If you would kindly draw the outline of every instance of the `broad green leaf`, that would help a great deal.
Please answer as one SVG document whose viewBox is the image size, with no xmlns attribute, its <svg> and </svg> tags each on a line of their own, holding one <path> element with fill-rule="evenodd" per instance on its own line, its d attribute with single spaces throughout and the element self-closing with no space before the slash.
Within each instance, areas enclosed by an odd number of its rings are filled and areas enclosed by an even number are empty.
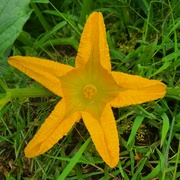
<svg viewBox="0 0 180 180">
<path fill-rule="evenodd" d="M 164 112 L 161 116 L 163 120 L 162 132 L 161 139 L 161 148 L 163 144 L 168 132 L 169 128 L 169 118 L 168 117 Z"/>
<path fill-rule="evenodd" d="M 144 118 L 144 116 L 140 116 L 140 115 L 136 117 L 134 121 L 132 129 L 128 140 L 127 144 L 128 146 L 135 137 L 136 135 L 136 133 Z"/>
<path fill-rule="evenodd" d="M 21 0 L 23 1 L 15 0 L 1 0 L 0 7 L 0 53 L 1 57 L 3 55 L 5 50 L 12 44 L 18 36 L 22 30 L 22 28 L 25 23 L 28 19 L 32 11 L 29 7 L 29 1 L 31 0 Z"/>
</svg>

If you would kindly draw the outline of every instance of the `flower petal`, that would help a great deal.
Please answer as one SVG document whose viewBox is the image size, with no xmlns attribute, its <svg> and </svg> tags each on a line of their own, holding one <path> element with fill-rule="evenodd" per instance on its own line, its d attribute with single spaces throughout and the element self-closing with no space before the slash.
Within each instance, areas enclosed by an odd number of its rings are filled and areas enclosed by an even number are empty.
<svg viewBox="0 0 180 180">
<path fill-rule="evenodd" d="M 103 67 L 110 72 L 111 68 L 110 58 L 109 54 L 109 50 L 106 38 L 106 32 L 103 17 L 101 13 L 99 12 L 95 12 L 91 14 L 87 20 L 86 24 L 85 24 L 83 32 L 81 38 L 77 56 L 76 59 L 76 66 L 77 68 L 83 66 L 90 58 L 94 63 L 98 63 L 100 62 Z"/>
<path fill-rule="evenodd" d="M 66 135 L 75 123 L 75 122 L 79 121 L 80 117 L 80 113 L 74 113 L 71 115 L 67 117 L 66 114 L 66 110 L 64 100 L 61 100 L 56 106 L 52 113 L 49 116 L 42 125 L 31 141 L 29 143 L 25 149 L 25 153 L 26 157 L 30 158 L 42 154 L 48 150 L 53 147 L 53 145 L 59 141 L 64 135 Z"/>
<path fill-rule="evenodd" d="M 109 105 L 105 105 L 107 106 L 105 107 L 101 117 L 99 120 L 92 117 L 89 113 L 85 112 L 81 112 L 84 123 L 89 132 L 97 150 L 105 162 L 112 168 L 116 166 L 119 160 L 119 143 L 117 129 L 115 120 L 111 109 Z"/>
<path fill-rule="evenodd" d="M 29 57 L 17 56 L 13 56 L 8 59 L 9 64 L 21 71 L 30 77 L 34 79 L 40 83 L 48 89 L 54 93 L 60 96 L 62 96 L 61 83 L 59 77 L 63 76 L 65 74 L 73 69 L 73 67 L 59 63 L 53 61 L 40 59 L 41 58 Z"/>
<path fill-rule="evenodd" d="M 111 106 L 116 107 L 122 107 L 130 105 L 143 103 L 146 102 L 155 100 L 164 96 L 166 92 L 166 85 L 161 82 L 157 80 L 151 80 L 144 78 L 140 76 L 135 75 L 131 75 L 119 72 L 112 72 L 111 74 L 118 85 L 124 89 L 118 95 L 111 103 Z"/>
</svg>

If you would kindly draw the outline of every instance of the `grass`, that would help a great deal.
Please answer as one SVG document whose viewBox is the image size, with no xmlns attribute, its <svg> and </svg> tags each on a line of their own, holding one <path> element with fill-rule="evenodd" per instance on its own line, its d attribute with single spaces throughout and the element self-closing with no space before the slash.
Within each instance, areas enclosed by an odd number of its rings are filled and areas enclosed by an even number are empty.
<svg viewBox="0 0 180 180">
<path fill-rule="evenodd" d="M 13 39 L 9 35 L 9 44 L 0 46 L 1 50 L 0 59 L 0 132 L 0 179 L 59 179 L 70 179 L 105 180 L 109 179 L 140 180 L 159 179 L 166 180 L 170 179 L 173 180 L 180 179 L 180 107 L 179 98 L 180 54 L 180 19 L 179 14 L 180 8 L 178 0 L 166 1 L 157 0 L 153 1 L 139 0 L 135 1 L 115 0 L 114 1 L 102 0 L 97 1 L 91 0 L 78 1 L 73 0 L 61 1 L 50 0 L 50 2 L 38 3 L 35 0 L 31 2 L 29 7 L 23 6 L 23 10 L 22 17 L 26 18 L 23 23 L 18 18 L 16 26 L 23 26 L 23 31 Z M 33 97 L 18 95 L 18 88 L 36 88 L 41 86 L 20 72 L 7 65 L 7 57 L 18 54 L 49 58 L 63 63 L 73 65 L 77 50 L 81 33 L 87 16 L 93 11 L 101 11 L 104 16 L 107 32 L 107 37 L 111 55 L 111 61 L 114 70 L 134 74 L 153 79 L 158 79 L 165 83 L 168 87 L 166 96 L 162 99 L 140 105 L 131 106 L 118 109 L 114 109 L 119 135 L 121 147 L 120 160 L 117 167 L 112 169 L 107 166 L 99 156 L 92 143 L 89 139 L 89 135 L 82 121 L 76 124 L 74 128 L 48 152 L 42 155 L 32 159 L 27 159 L 24 154 L 24 148 L 44 121 L 58 101 L 58 97 L 54 96 L 49 92 L 45 92 L 44 97 L 38 97 L 38 93 L 35 93 Z M 6 39 L 10 32 L 6 31 L 1 36 L 1 40 Z M 9 20 L 0 18 L 0 22 L 5 22 L 5 27 Z M 14 99 L 8 96 L 10 92 L 14 93 Z M 17 1 L 12 1 L 12 5 L 16 6 Z"/>
</svg>

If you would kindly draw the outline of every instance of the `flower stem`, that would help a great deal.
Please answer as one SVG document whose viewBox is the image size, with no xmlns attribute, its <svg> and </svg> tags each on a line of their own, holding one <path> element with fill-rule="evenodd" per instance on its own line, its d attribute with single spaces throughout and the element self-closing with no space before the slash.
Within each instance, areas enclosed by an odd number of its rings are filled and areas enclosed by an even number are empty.
<svg viewBox="0 0 180 180">
<path fill-rule="evenodd" d="M 13 89 L 9 89 L 5 92 L 10 95 L 11 98 L 16 98 L 31 97 L 38 97 L 53 96 L 54 94 L 48 90 L 44 88 L 38 88 L 32 87 L 34 88 L 28 87 L 30 88 L 22 88 L 18 89 L 18 88 Z"/>
<path fill-rule="evenodd" d="M 166 91 L 166 93 L 165 97 L 172 98 L 178 100 L 180 100 L 180 88 L 178 87 L 170 88 L 169 86 Z"/>
</svg>

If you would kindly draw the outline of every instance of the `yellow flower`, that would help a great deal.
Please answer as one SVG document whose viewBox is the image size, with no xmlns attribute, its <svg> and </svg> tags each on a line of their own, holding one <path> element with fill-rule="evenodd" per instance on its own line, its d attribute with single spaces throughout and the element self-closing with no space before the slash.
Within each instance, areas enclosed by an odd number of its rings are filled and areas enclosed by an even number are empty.
<svg viewBox="0 0 180 180">
<path fill-rule="evenodd" d="M 124 73 L 111 71 L 111 66 L 105 28 L 103 18 L 101 13 L 95 12 L 89 16 L 84 28 L 81 39 L 76 60 L 75 68 L 70 66 L 48 60 L 45 60 L 33 57 L 14 56 L 9 58 L 9 64 L 10 64 L 34 79 L 39 82 L 44 86 L 57 95 L 62 97 L 61 101 L 58 103 L 53 111 L 42 125 L 37 133 L 29 143 L 25 149 L 26 156 L 30 158 L 41 154 L 47 151 L 65 135 L 67 134 L 74 124 L 82 118 L 86 127 L 89 132 L 97 150 L 105 162 L 111 167 L 116 166 L 119 160 L 119 142 L 116 124 L 111 107 L 121 107 L 151 101 L 163 97 L 166 92 L 166 86 L 158 80 L 150 80 L 134 75 L 129 75 Z"/>
</svg>

